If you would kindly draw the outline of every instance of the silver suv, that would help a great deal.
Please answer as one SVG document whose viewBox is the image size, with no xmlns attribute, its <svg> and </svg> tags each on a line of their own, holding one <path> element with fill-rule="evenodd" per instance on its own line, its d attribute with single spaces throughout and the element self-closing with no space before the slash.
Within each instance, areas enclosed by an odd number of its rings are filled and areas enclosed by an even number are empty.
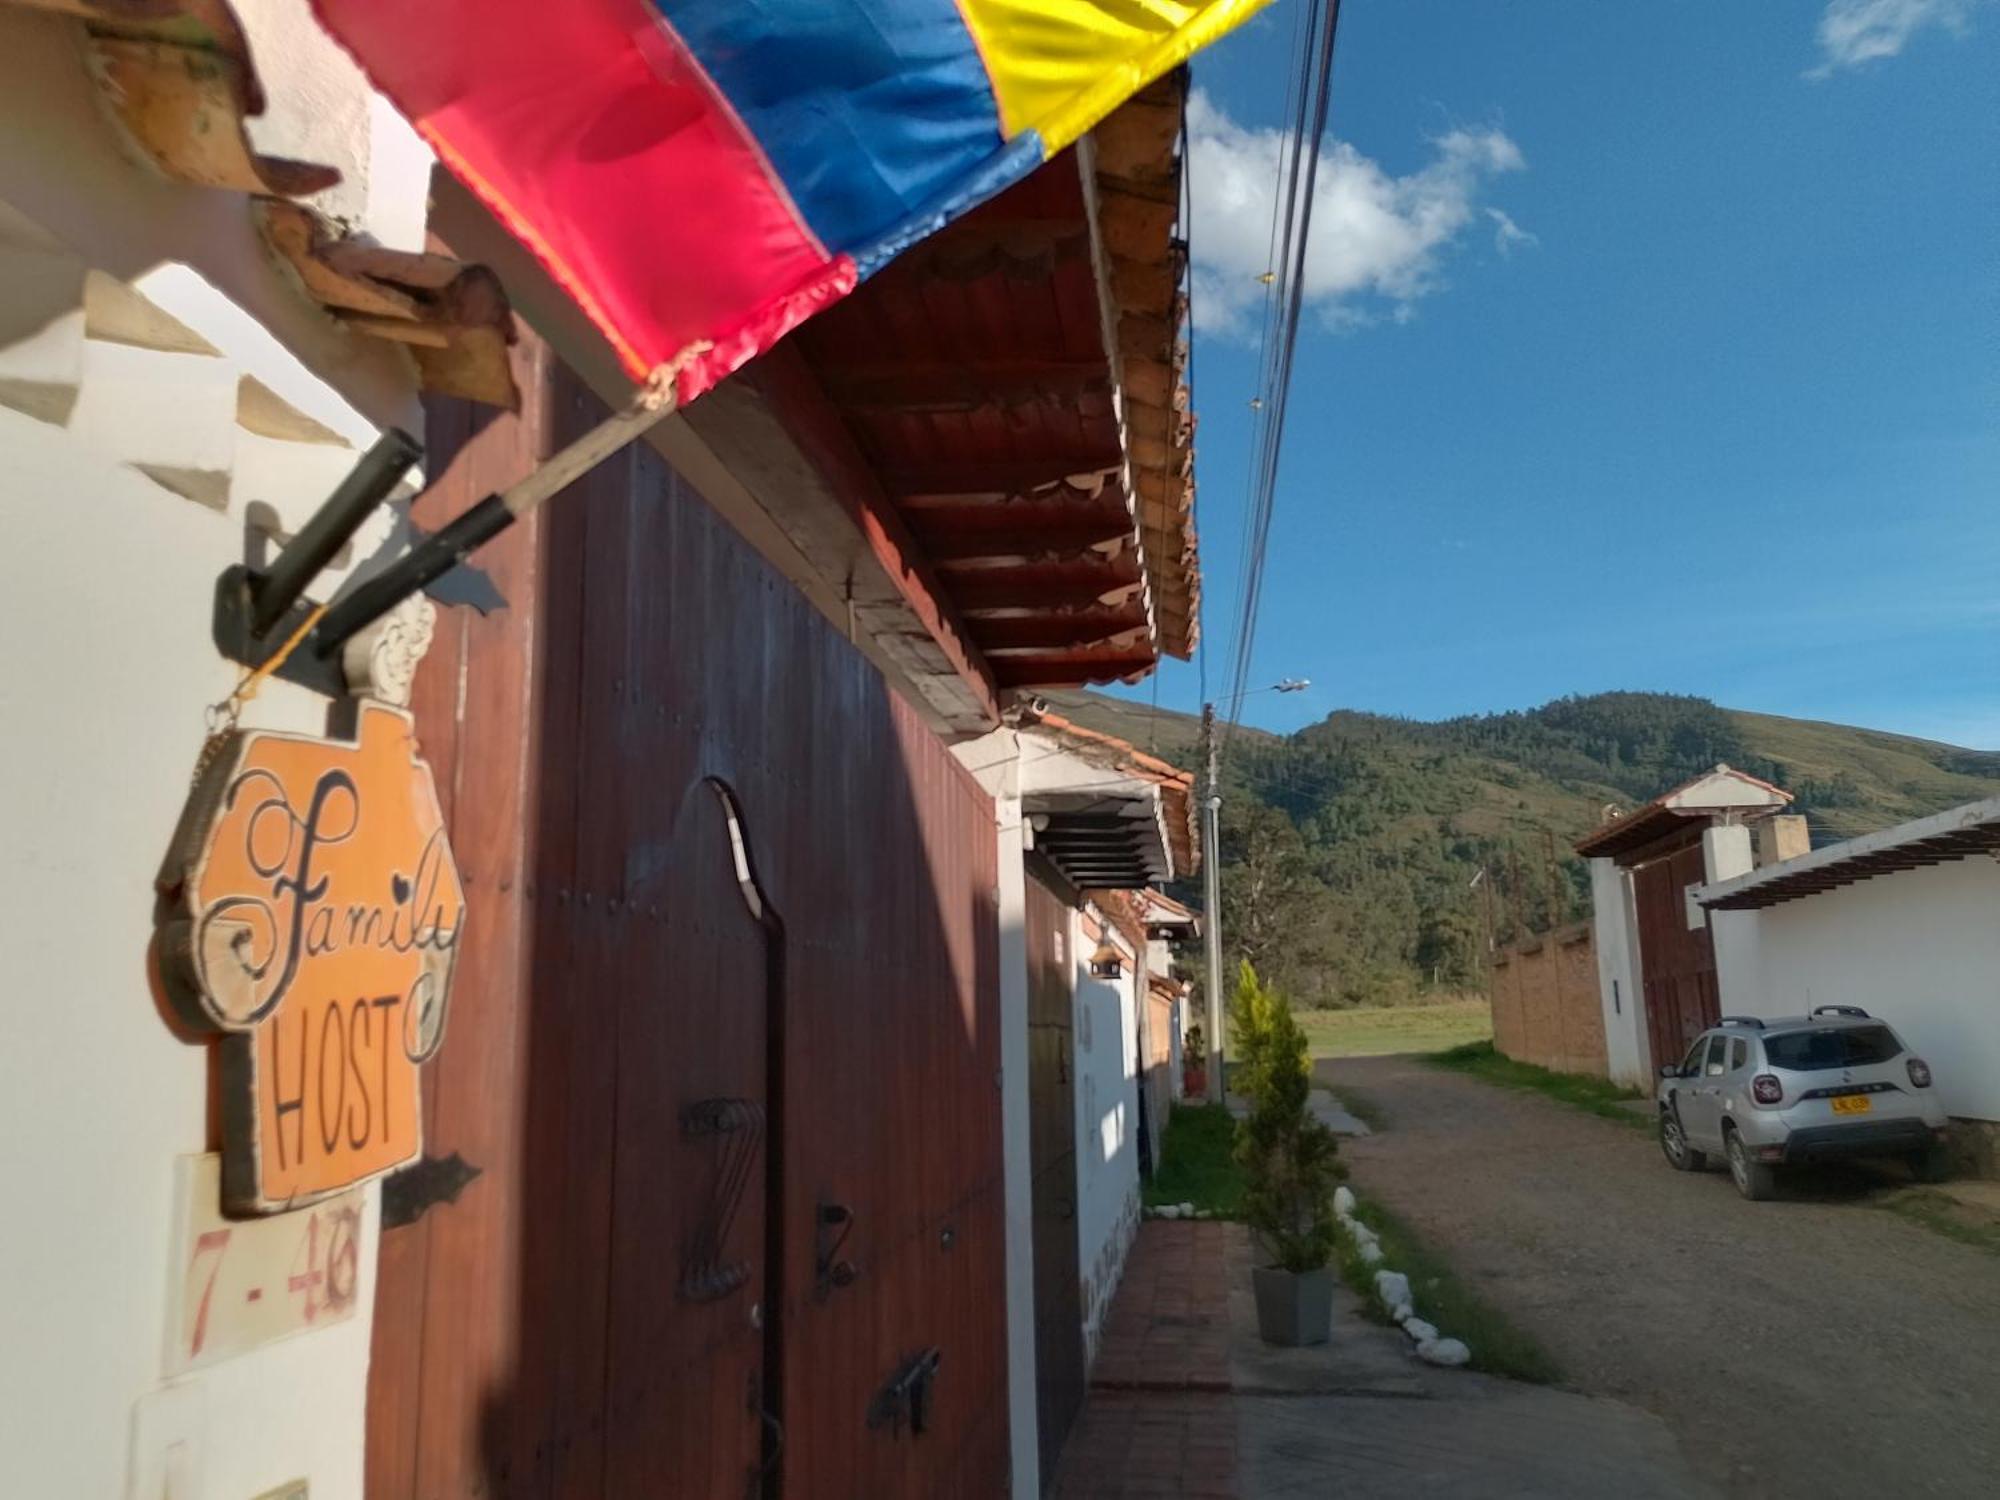
<svg viewBox="0 0 2000 1500">
<path fill-rule="evenodd" d="M 1933 1090 L 1930 1067 L 1909 1051 L 1890 1026 L 1854 1006 L 1822 1006 L 1807 1017 L 1771 1019 L 1728 1017 L 1698 1038 L 1682 1062 L 1661 1067 L 1657 1095 L 1659 1140 L 1668 1163 L 1682 1171 L 1702 1171 L 1711 1155 L 1723 1156 L 1742 1196 L 1756 1201 L 1774 1196 L 1776 1168 L 1858 1156 L 1902 1156 L 1920 1180 L 1935 1181 L 1947 1174 L 1946 1113 Z"/>
</svg>

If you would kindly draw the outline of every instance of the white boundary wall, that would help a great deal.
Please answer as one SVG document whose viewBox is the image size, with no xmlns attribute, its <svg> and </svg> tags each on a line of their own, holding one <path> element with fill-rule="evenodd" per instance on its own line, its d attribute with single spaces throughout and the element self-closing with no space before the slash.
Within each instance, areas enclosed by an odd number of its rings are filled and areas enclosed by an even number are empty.
<svg viewBox="0 0 2000 1500">
<path fill-rule="evenodd" d="M 1074 955 L 1077 1218 L 1086 1366 L 1094 1361 L 1103 1324 L 1139 1221 L 1137 1077 L 1136 957 L 1116 929 L 1105 923 L 1104 937 L 1125 952 L 1124 974 L 1116 981 L 1092 977 L 1087 962 L 1097 943 L 1085 939 L 1079 917 L 1072 920 L 1071 950 Z"/>
<path fill-rule="evenodd" d="M 224 697 L 237 675 L 208 642 L 213 579 L 263 530 L 294 531 L 384 423 L 422 432 L 412 370 L 402 353 L 343 332 L 265 254 L 242 195 L 175 185 L 126 155 L 88 80 L 74 19 L 0 6 L 0 636 L 9 648 L 0 683 L 0 942 L 8 958 L 8 1044 L 0 1050 L 0 1183 L 7 1226 L 0 1240 L 0 1492 L 56 1500 L 239 1500 L 302 1478 L 316 1500 L 360 1497 L 379 1192 L 367 1190 L 354 1316 L 168 1379 L 169 1310 L 179 1295 L 173 1249 L 177 1162 L 206 1146 L 209 1050 L 174 1038 L 157 1012 L 146 974 L 156 872 L 187 792 L 208 704 Z M 416 249 L 424 222 L 429 160 L 406 127 L 367 94 L 351 64 L 313 26 L 305 0 L 238 0 L 272 103 L 259 144 L 341 167 L 349 180 L 327 203 L 388 245 Z M 250 727 L 323 730 L 325 700 L 278 682 L 245 711 Z M 384 516 L 355 540 L 357 559 L 395 544 Z"/>
<path fill-rule="evenodd" d="M 1644 1086 L 1653 1073 L 1643 1013 L 1636 918 L 1631 875 L 1610 858 L 1592 858 L 1589 863 L 1592 888 L 1594 936 L 1605 1036 L 1607 1073 L 1614 1082 Z"/>
<path fill-rule="evenodd" d="M 998 839 L 997 892 L 1003 1177 L 1005 1210 L 1010 1456 L 1013 1500 L 1034 1500 L 1040 1490 L 1035 1312 L 1027 960 L 1024 853 L 1028 830 L 1021 811 L 1021 738 L 1013 729 L 1003 728 L 953 747 L 954 754 L 994 799 Z"/>
<path fill-rule="evenodd" d="M 1806 1013 L 1819 1004 L 1855 1004 L 1889 1021 L 1915 1050 L 1930 1062 L 1947 1112 L 1961 1118 L 2000 1122 L 2000 864 L 1990 857 L 1979 856 L 1885 875 L 1761 909 L 1708 913 L 1716 948 L 1722 1011 L 1764 1017 Z"/>
</svg>

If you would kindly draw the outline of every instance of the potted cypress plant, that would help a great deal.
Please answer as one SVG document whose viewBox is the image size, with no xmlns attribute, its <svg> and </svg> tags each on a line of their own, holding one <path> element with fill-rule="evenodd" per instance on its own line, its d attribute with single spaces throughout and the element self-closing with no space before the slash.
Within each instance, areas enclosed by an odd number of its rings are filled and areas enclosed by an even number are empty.
<svg viewBox="0 0 2000 1500">
<path fill-rule="evenodd" d="M 1293 1346 L 1323 1342 L 1331 1335 L 1332 1261 L 1337 1236 L 1332 1193 L 1344 1175 L 1336 1137 L 1309 1111 L 1310 1067 L 1306 1037 L 1282 997 L 1259 986 L 1246 965 L 1243 983 L 1257 988 L 1256 1007 L 1262 1024 L 1254 1070 L 1246 1081 L 1251 1110 L 1238 1126 L 1237 1156 L 1247 1178 L 1242 1211 L 1259 1252 L 1252 1271 L 1260 1334 L 1268 1343 Z"/>
<path fill-rule="evenodd" d="M 1233 1046 L 1228 1072 L 1239 1085 L 1238 1092 L 1248 1099 L 1256 1098 L 1261 1072 L 1266 1065 L 1275 991 L 1263 985 L 1250 962 L 1244 959 L 1240 964 L 1235 992 L 1229 1001 L 1230 1019 L 1229 1033 Z M 1231 1079 L 1225 1077 L 1225 1096 Z"/>
<path fill-rule="evenodd" d="M 1199 1100 L 1206 1096 L 1206 1039 L 1204 1029 L 1198 1021 L 1187 1028 L 1183 1043 L 1183 1097 L 1190 1100 Z"/>
</svg>

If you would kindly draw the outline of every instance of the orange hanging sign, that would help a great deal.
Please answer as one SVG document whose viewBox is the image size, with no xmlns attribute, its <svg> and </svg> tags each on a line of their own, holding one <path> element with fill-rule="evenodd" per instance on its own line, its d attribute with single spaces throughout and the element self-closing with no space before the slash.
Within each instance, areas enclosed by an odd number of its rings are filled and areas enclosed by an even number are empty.
<svg viewBox="0 0 2000 1500">
<path fill-rule="evenodd" d="M 419 1067 L 442 1042 L 452 970 L 464 919 L 464 897 L 427 764 L 420 760 L 409 714 L 362 699 L 353 741 L 259 731 L 230 731 L 198 782 L 161 882 L 174 907 L 162 937 L 162 976 L 175 1007 L 192 1026 L 222 1033 L 223 1203 L 234 1213 L 270 1213 L 308 1204 L 414 1161 L 423 1151 Z"/>
</svg>

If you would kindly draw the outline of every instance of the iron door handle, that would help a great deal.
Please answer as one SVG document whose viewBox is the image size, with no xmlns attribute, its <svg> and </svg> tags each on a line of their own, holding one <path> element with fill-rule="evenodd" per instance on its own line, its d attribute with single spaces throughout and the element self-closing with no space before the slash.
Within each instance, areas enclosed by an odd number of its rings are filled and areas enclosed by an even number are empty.
<svg viewBox="0 0 2000 1500">
<path fill-rule="evenodd" d="M 777 1417 L 760 1405 L 757 1414 L 767 1433 L 764 1458 L 759 1471 L 759 1478 L 768 1477 L 777 1467 L 785 1445 L 786 1436 L 784 1426 Z"/>
</svg>

